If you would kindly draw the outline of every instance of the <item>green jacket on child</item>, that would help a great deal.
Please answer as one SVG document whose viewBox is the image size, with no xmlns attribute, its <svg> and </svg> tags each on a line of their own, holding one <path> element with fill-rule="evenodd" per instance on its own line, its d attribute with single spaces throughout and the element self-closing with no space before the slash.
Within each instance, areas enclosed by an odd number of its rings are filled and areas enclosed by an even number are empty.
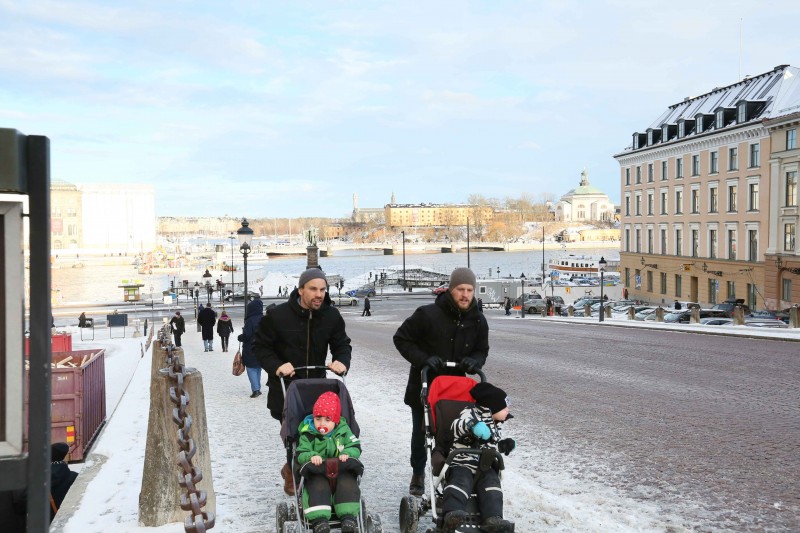
<svg viewBox="0 0 800 533">
<path fill-rule="evenodd" d="M 308 415 L 299 426 L 300 435 L 297 450 L 297 461 L 301 465 L 309 461 L 313 456 L 317 455 L 324 459 L 335 458 L 343 454 L 355 459 L 359 458 L 361 454 L 361 447 L 359 439 L 353 434 L 343 416 L 340 421 L 329 434 L 320 434 L 313 425 L 313 415 Z"/>
</svg>

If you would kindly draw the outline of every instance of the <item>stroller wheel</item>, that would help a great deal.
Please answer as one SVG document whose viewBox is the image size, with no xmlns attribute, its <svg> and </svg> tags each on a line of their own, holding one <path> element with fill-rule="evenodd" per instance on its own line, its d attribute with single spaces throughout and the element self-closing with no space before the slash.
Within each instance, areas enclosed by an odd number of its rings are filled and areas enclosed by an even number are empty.
<svg viewBox="0 0 800 533">
<path fill-rule="evenodd" d="M 284 529 L 278 533 L 300 533 L 304 530 L 303 525 L 295 521 L 294 521 L 284 523 Z"/>
<path fill-rule="evenodd" d="M 283 533 L 284 529 L 284 524 L 288 521 L 289 517 L 289 508 L 287 502 L 279 502 L 276 507 L 276 532 Z"/>
<path fill-rule="evenodd" d="M 399 518 L 401 533 L 417 533 L 419 520 L 419 510 L 416 498 L 410 495 L 402 498 L 400 508 Z"/>
<path fill-rule="evenodd" d="M 375 515 L 375 516 L 368 515 L 366 519 L 366 533 L 383 533 L 381 521 L 379 516 Z"/>
</svg>

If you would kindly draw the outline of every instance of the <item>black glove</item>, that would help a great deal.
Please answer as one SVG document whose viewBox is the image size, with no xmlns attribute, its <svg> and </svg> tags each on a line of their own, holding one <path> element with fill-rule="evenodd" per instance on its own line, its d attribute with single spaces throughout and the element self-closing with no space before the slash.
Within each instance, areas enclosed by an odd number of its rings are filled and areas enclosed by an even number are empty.
<svg viewBox="0 0 800 533">
<path fill-rule="evenodd" d="M 516 446 L 515 440 L 511 438 L 506 438 L 499 441 L 497 445 L 498 451 L 508 456 L 510 452 L 514 450 Z"/>
<path fill-rule="evenodd" d="M 243 342 L 245 341 L 245 337 L 244 334 L 239 334 L 237 338 L 237 339 L 239 342 Z"/>
<path fill-rule="evenodd" d="M 438 356 L 430 356 L 425 360 L 425 364 L 432 370 L 437 372 L 443 369 L 446 363 Z"/>
<path fill-rule="evenodd" d="M 479 369 L 479 365 L 478 361 L 470 357 L 465 357 L 460 360 L 459 366 L 467 373 L 473 374 Z"/>
</svg>

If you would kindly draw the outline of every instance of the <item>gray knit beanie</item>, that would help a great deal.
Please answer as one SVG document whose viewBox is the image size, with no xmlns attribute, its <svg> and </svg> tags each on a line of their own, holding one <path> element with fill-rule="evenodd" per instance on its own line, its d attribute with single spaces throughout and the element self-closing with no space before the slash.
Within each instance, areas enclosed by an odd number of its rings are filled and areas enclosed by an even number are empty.
<svg viewBox="0 0 800 533">
<path fill-rule="evenodd" d="M 452 273 L 450 277 L 449 288 L 451 290 L 462 284 L 468 284 L 475 288 L 476 284 L 476 275 L 468 268 L 460 267 L 462 268 L 456 268 Z"/>
<path fill-rule="evenodd" d="M 298 287 L 302 288 L 306 283 L 314 279 L 323 279 L 327 283 L 327 279 L 324 272 L 320 268 L 314 267 L 306 270 L 301 274 L 299 278 Z"/>
</svg>

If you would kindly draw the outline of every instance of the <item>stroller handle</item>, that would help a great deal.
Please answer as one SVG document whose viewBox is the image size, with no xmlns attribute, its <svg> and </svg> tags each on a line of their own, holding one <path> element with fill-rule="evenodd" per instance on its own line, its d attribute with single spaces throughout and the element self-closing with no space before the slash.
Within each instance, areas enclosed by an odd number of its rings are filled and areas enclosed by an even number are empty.
<svg viewBox="0 0 800 533">
<path fill-rule="evenodd" d="M 324 370 L 332 372 L 335 375 L 341 378 L 342 382 L 345 382 L 346 370 L 343 374 L 338 374 L 334 372 L 326 366 L 320 365 L 310 365 L 308 366 L 302 366 L 294 367 L 295 373 L 299 370 Z M 286 380 L 287 376 L 279 376 L 280 381 L 282 390 L 285 398 L 286 390 Z"/>
<path fill-rule="evenodd" d="M 428 372 L 431 367 L 427 364 L 422 367 L 421 372 L 422 384 L 423 388 L 427 388 L 427 380 Z M 478 376 L 481 382 L 485 382 L 486 378 L 485 373 L 481 369 L 477 369 L 472 373 Z M 445 362 L 445 367 L 450 368 L 458 368 L 458 363 L 450 361 Z"/>
</svg>

